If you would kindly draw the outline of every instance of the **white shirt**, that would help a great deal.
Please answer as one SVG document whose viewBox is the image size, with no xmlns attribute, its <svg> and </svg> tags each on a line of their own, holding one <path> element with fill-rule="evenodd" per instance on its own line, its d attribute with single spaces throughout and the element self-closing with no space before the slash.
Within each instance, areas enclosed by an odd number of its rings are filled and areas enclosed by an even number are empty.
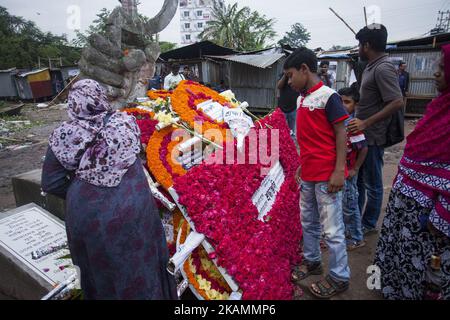
<svg viewBox="0 0 450 320">
<path fill-rule="evenodd" d="M 183 80 L 185 80 L 185 77 L 180 73 L 177 75 L 176 76 L 171 73 L 169 75 L 165 77 L 164 82 L 164 88 L 165 90 L 169 90 L 175 87 Z"/>
</svg>

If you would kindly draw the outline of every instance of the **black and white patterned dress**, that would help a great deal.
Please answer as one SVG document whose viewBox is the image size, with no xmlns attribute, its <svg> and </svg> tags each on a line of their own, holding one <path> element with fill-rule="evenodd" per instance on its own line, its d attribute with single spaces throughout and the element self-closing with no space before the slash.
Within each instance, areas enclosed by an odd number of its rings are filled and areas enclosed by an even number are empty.
<svg viewBox="0 0 450 320">
<path fill-rule="evenodd" d="M 425 207 L 415 199 L 407 196 L 399 190 L 401 189 L 397 183 L 391 193 L 379 241 L 376 250 L 375 263 L 381 270 L 381 282 L 383 295 L 386 299 L 397 300 L 419 300 L 424 298 L 426 278 L 426 271 L 433 254 L 438 254 L 441 258 L 442 281 L 443 285 L 441 294 L 444 299 L 450 299 L 450 240 L 447 236 L 435 237 L 424 225 L 423 221 L 429 219 L 433 209 Z"/>
</svg>

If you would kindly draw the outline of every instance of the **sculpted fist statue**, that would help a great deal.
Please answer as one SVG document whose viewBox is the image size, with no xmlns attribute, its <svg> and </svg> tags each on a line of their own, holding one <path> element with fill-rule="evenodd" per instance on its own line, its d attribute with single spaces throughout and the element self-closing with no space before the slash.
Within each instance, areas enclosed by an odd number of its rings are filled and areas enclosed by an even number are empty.
<svg viewBox="0 0 450 320">
<path fill-rule="evenodd" d="M 94 79 L 104 86 L 114 108 L 119 109 L 129 102 L 133 101 L 138 97 L 142 97 L 146 95 L 148 79 L 153 77 L 155 69 L 155 63 L 161 51 L 157 43 L 149 41 L 151 35 L 159 33 L 170 23 L 177 10 L 179 0 L 165 0 L 161 11 L 152 19 L 145 21 L 138 16 L 136 0 L 119 0 L 122 6 L 116 7 L 108 18 L 106 31 L 106 35 L 94 34 L 89 37 L 87 46 L 83 49 L 82 56 L 79 63 L 81 79 L 86 78 Z"/>
</svg>

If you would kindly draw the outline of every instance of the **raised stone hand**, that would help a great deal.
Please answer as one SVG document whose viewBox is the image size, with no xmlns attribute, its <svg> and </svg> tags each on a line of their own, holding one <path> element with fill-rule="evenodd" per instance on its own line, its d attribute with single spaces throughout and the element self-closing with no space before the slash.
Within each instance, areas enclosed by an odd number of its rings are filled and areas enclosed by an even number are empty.
<svg viewBox="0 0 450 320">
<path fill-rule="evenodd" d="M 178 0 L 165 0 L 161 11 L 153 18 L 145 22 L 138 16 L 136 0 L 119 0 L 123 6 L 115 8 L 109 17 L 107 22 L 106 35 L 94 34 L 89 37 L 88 44 L 84 49 L 79 64 L 81 73 L 79 78 L 88 78 L 96 80 L 105 87 L 114 108 L 119 109 L 129 102 L 133 101 L 138 97 L 144 97 L 147 89 L 148 80 L 153 77 L 155 69 L 155 63 L 161 51 L 157 43 L 149 41 L 150 36 L 159 33 L 169 24 L 176 12 L 178 5 Z"/>
</svg>

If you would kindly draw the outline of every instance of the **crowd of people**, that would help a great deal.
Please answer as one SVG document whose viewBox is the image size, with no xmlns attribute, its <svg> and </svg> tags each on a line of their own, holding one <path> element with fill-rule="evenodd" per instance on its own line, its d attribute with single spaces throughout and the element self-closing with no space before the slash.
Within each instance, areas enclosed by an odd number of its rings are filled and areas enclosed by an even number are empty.
<svg viewBox="0 0 450 320">
<path fill-rule="evenodd" d="M 381 233 L 373 263 L 381 269 L 382 294 L 389 299 L 423 299 L 428 296 L 427 271 L 431 262 L 441 270 L 438 288 L 439 298 L 450 299 L 450 64 L 450 45 L 443 47 L 442 58 L 434 75 L 440 95 L 430 103 L 423 118 L 409 137 L 392 190 L 381 230 L 377 229 L 383 202 L 383 157 L 385 148 L 392 144 L 391 130 L 394 114 L 403 110 L 408 79 L 403 62 L 398 72 L 386 55 L 387 29 L 383 26 L 378 28 L 365 27 L 357 33 L 360 58 L 368 62 L 361 81 L 337 92 L 331 88 L 334 80 L 329 74 L 326 62 L 320 65 L 314 53 L 306 48 L 298 48 L 286 59 L 283 75 L 278 83 L 280 93 L 279 106 L 285 114 L 287 122 L 299 147 L 301 162 L 296 174 L 301 196 L 300 204 L 303 235 L 303 263 L 293 271 L 293 281 L 299 282 L 313 275 L 323 274 L 321 240 L 326 243 L 330 257 L 327 276 L 309 286 L 311 293 L 320 298 L 330 298 L 350 288 L 351 275 L 347 253 L 365 246 L 364 237 L 371 233 Z M 138 156 L 141 150 L 138 127 L 133 117 L 112 111 L 103 88 L 93 80 L 80 80 L 72 86 L 68 99 L 70 120 L 56 129 L 51 136 L 42 174 L 42 190 L 67 200 L 66 228 L 73 262 L 81 269 L 81 285 L 86 299 L 178 299 L 174 281 L 167 273 L 168 251 L 163 229 Z M 165 89 L 171 89 L 181 81 L 190 77 L 189 69 L 180 74 L 180 66 L 175 64 L 163 81 Z M 226 89 L 225 83 L 221 83 L 218 91 Z"/>
<path fill-rule="evenodd" d="M 332 79 L 327 75 L 326 64 L 322 64 L 318 73 L 318 62 L 313 52 L 305 48 L 298 49 L 288 58 L 284 66 L 284 75 L 278 84 L 280 91 L 280 105 L 292 130 L 296 130 L 296 138 L 299 145 L 301 161 L 297 174 L 298 182 L 301 186 L 301 220 L 303 231 L 303 263 L 293 272 L 293 280 L 297 282 L 323 273 L 320 242 L 323 238 L 329 249 L 329 271 L 327 276 L 310 286 L 311 293 L 320 298 L 329 298 L 348 289 L 351 277 L 347 252 L 365 246 L 364 236 L 375 233 L 380 233 L 373 264 L 380 268 L 382 294 L 387 299 L 450 299 L 450 94 L 450 45 L 443 46 L 442 58 L 435 71 L 435 80 L 439 96 L 430 103 L 413 133 L 408 136 L 404 154 L 394 181 L 381 230 L 377 230 L 383 202 L 383 158 L 385 149 L 403 139 L 403 124 L 395 120 L 404 112 L 409 80 L 405 62 L 400 62 L 398 71 L 385 54 L 388 33 L 384 26 L 370 27 L 362 28 L 357 35 L 360 59 L 367 62 L 361 81 L 337 92 L 331 89 Z M 295 92 L 299 93 L 295 107 L 291 108 L 295 100 Z"/>
<path fill-rule="evenodd" d="M 170 64 L 170 72 L 164 76 L 165 72 L 161 71 L 161 74 L 156 74 L 151 80 L 150 78 L 148 89 L 151 90 L 172 90 L 177 87 L 180 82 L 184 80 L 188 80 L 197 82 L 210 88 L 220 93 L 229 90 L 229 87 L 226 85 L 224 80 L 220 80 L 220 81 L 217 85 L 213 85 L 209 83 L 204 83 L 200 78 L 188 65 L 184 66 L 181 73 L 181 65 L 177 63 Z"/>
</svg>

